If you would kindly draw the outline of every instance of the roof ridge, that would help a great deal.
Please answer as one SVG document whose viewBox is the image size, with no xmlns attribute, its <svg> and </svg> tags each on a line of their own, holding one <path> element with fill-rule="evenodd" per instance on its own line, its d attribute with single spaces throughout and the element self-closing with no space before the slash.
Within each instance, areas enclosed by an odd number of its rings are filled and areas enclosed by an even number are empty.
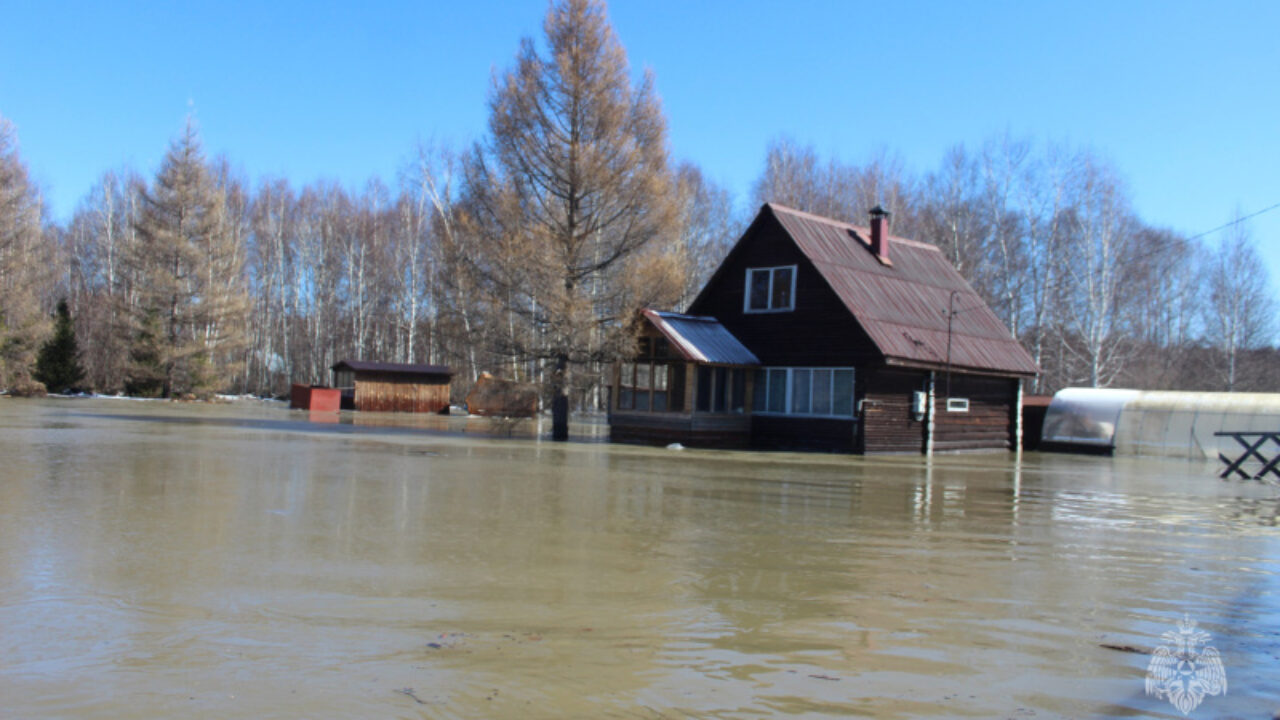
<svg viewBox="0 0 1280 720">
<path fill-rule="evenodd" d="M 870 229 L 865 226 L 855 225 L 849 222 L 835 219 L 800 210 L 769 201 L 766 205 L 775 210 L 845 229 L 854 231 L 861 237 L 869 237 Z M 924 249 L 931 249 L 940 251 L 939 247 L 931 243 L 890 233 L 889 238 L 894 244 L 901 243 Z"/>
</svg>

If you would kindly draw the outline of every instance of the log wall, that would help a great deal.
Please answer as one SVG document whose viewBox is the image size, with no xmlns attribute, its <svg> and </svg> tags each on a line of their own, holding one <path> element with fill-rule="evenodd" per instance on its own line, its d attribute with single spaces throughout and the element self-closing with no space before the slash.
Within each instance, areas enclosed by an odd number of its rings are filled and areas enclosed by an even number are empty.
<svg viewBox="0 0 1280 720">
<path fill-rule="evenodd" d="M 797 416 L 754 415 L 752 421 L 752 447 L 764 449 L 781 449 L 814 450 L 833 452 L 857 452 L 857 422 L 852 419 L 826 418 L 812 418 Z"/>
<path fill-rule="evenodd" d="M 952 375 L 951 381 L 951 397 L 969 399 L 969 412 L 947 412 L 947 405 L 945 373 L 938 373 L 936 384 L 937 402 L 936 406 L 934 452 L 954 451 L 1012 449 L 1014 430 L 1014 409 L 1017 381 L 1010 379 Z"/>
<path fill-rule="evenodd" d="M 677 442 L 689 447 L 698 447 L 743 449 L 749 447 L 751 436 L 751 417 L 740 414 L 666 413 L 614 411 L 610 417 L 610 441 L 652 445 L 665 445 Z"/>
<path fill-rule="evenodd" d="M 914 391 L 927 390 L 928 373 L 924 371 L 910 371 L 879 369 L 863 371 L 855 378 L 861 391 L 855 396 L 863 399 L 862 451 L 869 454 L 920 453 L 924 451 L 927 419 L 916 420 L 910 411 Z"/>
<path fill-rule="evenodd" d="M 438 383 L 425 383 L 418 381 L 408 381 L 386 378 L 371 380 L 357 378 L 355 385 L 354 405 L 356 410 L 371 412 L 412 412 L 421 413 L 448 412 L 450 399 L 450 386 L 447 377 Z"/>
</svg>

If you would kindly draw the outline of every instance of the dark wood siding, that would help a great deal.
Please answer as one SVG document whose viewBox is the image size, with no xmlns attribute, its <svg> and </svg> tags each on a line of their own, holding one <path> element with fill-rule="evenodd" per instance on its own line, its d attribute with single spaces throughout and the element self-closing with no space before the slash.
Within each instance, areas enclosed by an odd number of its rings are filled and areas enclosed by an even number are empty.
<svg viewBox="0 0 1280 720">
<path fill-rule="evenodd" d="M 928 373 L 879 369 L 860 372 L 858 397 L 863 398 L 863 451 L 868 454 L 881 453 L 921 453 L 925 448 L 926 419 L 915 420 L 911 412 L 913 392 L 927 390 Z"/>
<path fill-rule="evenodd" d="M 765 214 L 753 225 L 689 309 L 689 314 L 713 316 L 758 357 L 765 366 L 850 366 L 881 362 L 880 354 L 840 299 L 772 216 Z M 743 313 L 747 269 L 797 265 L 795 309 L 787 312 Z"/>
<path fill-rule="evenodd" d="M 953 451 L 991 449 L 1011 449 L 1014 434 L 1013 419 L 1017 380 L 953 374 L 950 381 L 952 397 L 969 399 L 969 412 L 947 412 L 947 382 L 945 373 L 938 373 L 935 388 L 938 399 L 936 407 L 934 451 Z"/>
<path fill-rule="evenodd" d="M 690 447 L 734 448 L 741 449 L 748 447 L 751 436 L 751 417 L 739 414 L 665 413 L 614 411 L 610 417 L 610 441 L 652 445 L 664 445 L 677 442 Z"/>
<path fill-rule="evenodd" d="M 753 415 L 751 429 L 751 442 L 753 447 L 765 449 L 782 449 L 815 450 L 842 452 L 856 452 L 856 421 L 849 419 L 791 417 L 785 416 Z"/>
</svg>

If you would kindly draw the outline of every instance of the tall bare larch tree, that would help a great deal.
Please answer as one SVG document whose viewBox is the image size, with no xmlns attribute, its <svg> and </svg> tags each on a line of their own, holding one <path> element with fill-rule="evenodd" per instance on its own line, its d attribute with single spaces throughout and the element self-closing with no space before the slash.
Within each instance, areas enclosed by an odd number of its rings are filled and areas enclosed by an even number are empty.
<svg viewBox="0 0 1280 720">
<path fill-rule="evenodd" d="M 11 123 L 0 116 L 0 388 L 20 392 L 39 392 L 40 386 L 30 376 L 40 344 L 51 326 L 41 304 L 40 289 L 48 286 L 47 277 L 52 255 L 52 238 L 46 237 L 43 227 L 43 210 L 39 193 L 29 180 L 26 167 L 18 153 L 16 133 Z"/>
<path fill-rule="evenodd" d="M 128 258 L 138 282 L 131 326 L 138 345 L 129 374 L 134 389 L 167 397 L 187 393 L 206 394 L 224 386 L 244 340 L 247 300 L 244 288 L 244 253 L 236 218 L 229 214 L 226 190 L 217 183 L 205 161 L 193 121 L 189 120 L 182 135 L 172 143 L 152 187 L 144 193 L 136 227 L 138 238 Z"/>
<path fill-rule="evenodd" d="M 490 139 L 472 154 L 472 201 L 489 257 L 510 257 L 514 241 L 521 263 L 484 262 L 486 280 L 512 312 L 531 322 L 533 335 L 514 340 L 519 355 L 549 362 L 548 392 L 553 408 L 553 438 L 567 439 L 569 399 L 573 367 L 605 360 L 622 350 L 622 325 L 628 313 L 657 293 L 669 297 L 676 287 L 637 287 L 638 281 L 655 281 L 655 274 L 639 271 L 638 264 L 661 260 L 658 245 L 673 240 L 677 218 L 667 149 L 665 120 L 649 73 L 633 88 L 624 51 L 609 24 L 603 2 L 596 0 L 564 0 L 551 5 L 544 22 L 546 53 L 540 55 L 532 39 L 522 40 L 514 68 L 495 79 L 490 101 Z"/>
</svg>

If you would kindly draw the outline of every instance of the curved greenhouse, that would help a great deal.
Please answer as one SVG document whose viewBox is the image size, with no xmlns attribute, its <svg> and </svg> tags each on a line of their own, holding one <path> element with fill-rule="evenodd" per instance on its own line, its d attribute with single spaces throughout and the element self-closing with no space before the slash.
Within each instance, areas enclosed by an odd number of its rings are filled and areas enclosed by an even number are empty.
<svg viewBox="0 0 1280 720">
<path fill-rule="evenodd" d="M 1239 449 L 1234 438 L 1214 436 L 1219 432 L 1280 431 L 1280 394 L 1152 391 L 1082 388 L 1067 388 L 1056 393 L 1045 416 L 1042 443 L 1053 446 L 1106 451 L 1129 455 L 1152 455 L 1193 458 L 1216 458 L 1221 450 L 1231 454 Z"/>
</svg>

